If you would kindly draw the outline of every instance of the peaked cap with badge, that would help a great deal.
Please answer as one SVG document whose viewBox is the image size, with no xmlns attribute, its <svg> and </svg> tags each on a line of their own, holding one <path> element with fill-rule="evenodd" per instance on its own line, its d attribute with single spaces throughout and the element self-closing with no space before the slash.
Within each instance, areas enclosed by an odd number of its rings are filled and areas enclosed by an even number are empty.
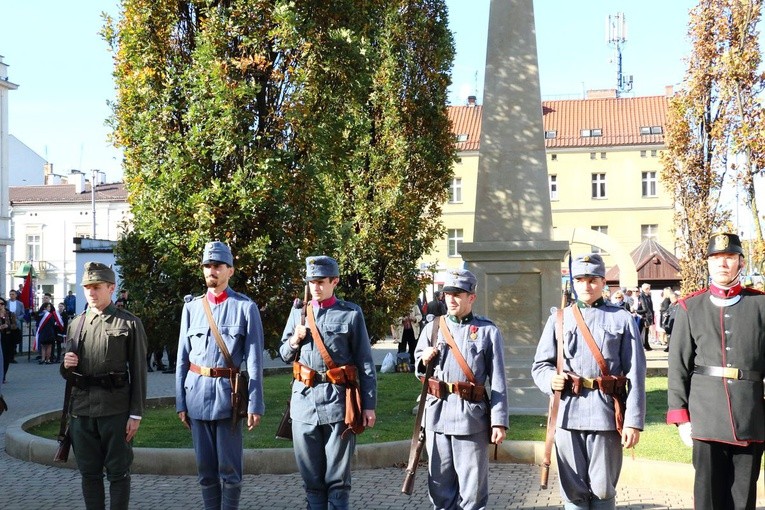
<svg viewBox="0 0 765 510">
<path fill-rule="evenodd" d="M 466 292 L 471 294 L 475 293 L 477 285 L 477 279 L 473 273 L 465 269 L 457 269 L 455 270 L 450 270 L 447 272 L 442 292 L 449 292 L 453 293 Z"/>
<path fill-rule="evenodd" d="M 81 285 L 84 286 L 92 284 L 105 282 L 114 284 L 116 281 L 116 274 L 108 265 L 98 262 L 91 261 L 84 264 L 84 270 L 81 282 Z"/>
<path fill-rule="evenodd" d="M 711 236 L 708 247 L 707 256 L 722 253 L 734 253 L 744 255 L 742 244 L 738 235 L 730 233 L 716 233 Z"/>
<path fill-rule="evenodd" d="M 330 278 L 339 277 L 339 267 L 337 261 L 330 257 L 321 255 L 323 256 L 311 256 L 306 258 L 306 272 L 305 281 L 308 282 L 325 278 Z"/>
</svg>

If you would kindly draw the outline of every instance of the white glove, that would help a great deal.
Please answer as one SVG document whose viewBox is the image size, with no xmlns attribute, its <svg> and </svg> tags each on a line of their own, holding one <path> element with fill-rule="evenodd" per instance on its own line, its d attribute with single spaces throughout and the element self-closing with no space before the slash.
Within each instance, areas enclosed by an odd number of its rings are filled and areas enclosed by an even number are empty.
<svg viewBox="0 0 765 510">
<path fill-rule="evenodd" d="M 678 429 L 679 435 L 684 444 L 689 447 L 693 447 L 692 433 L 692 429 L 691 422 L 686 422 L 678 425 Z"/>
</svg>

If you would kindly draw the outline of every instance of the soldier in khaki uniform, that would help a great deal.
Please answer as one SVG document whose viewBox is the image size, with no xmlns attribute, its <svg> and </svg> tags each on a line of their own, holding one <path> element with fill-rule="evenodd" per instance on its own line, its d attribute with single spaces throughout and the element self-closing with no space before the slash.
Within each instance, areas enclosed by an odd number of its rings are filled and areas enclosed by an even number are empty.
<svg viewBox="0 0 765 510">
<path fill-rule="evenodd" d="M 115 272 L 103 263 L 87 262 L 81 283 L 89 306 L 87 310 L 70 321 L 67 336 L 67 349 L 61 369 L 62 376 L 73 379 L 72 399 L 70 405 L 70 431 L 78 468 L 82 476 L 82 493 L 87 510 L 105 509 L 104 470 L 110 483 L 110 506 L 112 510 L 128 508 L 130 492 L 130 468 L 133 458 L 131 442 L 139 427 L 145 403 L 147 374 L 146 357 L 147 339 L 140 319 L 113 304 L 111 299 L 115 286 Z"/>
</svg>

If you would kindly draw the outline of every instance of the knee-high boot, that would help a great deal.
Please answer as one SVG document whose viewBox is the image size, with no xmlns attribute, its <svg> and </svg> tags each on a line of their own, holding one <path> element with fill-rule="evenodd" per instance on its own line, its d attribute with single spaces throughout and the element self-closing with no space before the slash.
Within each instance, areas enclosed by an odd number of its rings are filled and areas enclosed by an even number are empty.
<svg viewBox="0 0 765 510">
<path fill-rule="evenodd" d="M 207 486 L 202 486 L 202 493 L 204 508 L 204 510 L 221 510 L 221 487 L 219 483 L 218 484 Z"/>
<path fill-rule="evenodd" d="M 237 484 L 228 484 L 224 482 L 223 485 L 221 510 L 238 510 L 241 492 L 241 483 Z"/>
<path fill-rule="evenodd" d="M 89 477 L 83 476 L 81 482 L 83 498 L 87 510 L 105 510 L 105 492 L 103 480 L 99 477 Z"/>
<path fill-rule="evenodd" d="M 110 482 L 110 510 L 128 510 L 129 506 L 131 481 L 130 483 L 130 475 L 125 476 L 127 477 Z"/>
</svg>

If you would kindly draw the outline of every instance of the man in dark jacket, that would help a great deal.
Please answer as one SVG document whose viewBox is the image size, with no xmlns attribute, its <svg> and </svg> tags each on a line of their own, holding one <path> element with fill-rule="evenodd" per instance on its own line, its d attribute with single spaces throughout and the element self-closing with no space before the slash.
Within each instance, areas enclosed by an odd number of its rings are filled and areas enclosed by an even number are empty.
<svg viewBox="0 0 765 510">
<path fill-rule="evenodd" d="M 641 286 L 641 290 L 638 297 L 638 304 L 636 312 L 641 318 L 641 332 L 643 344 L 646 351 L 652 350 L 649 343 L 650 333 L 650 328 L 654 322 L 654 311 L 651 293 L 651 287 L 649 283 L 645 283 Z"/>
<path fill-rule="evenodd" d="M 761 348 L 765 341 L 765 295 L 755 290 L 743 288 L 739 279 L 744 263 L 743 250 L 738 235 L 723 233 L 712 236 L 708 250 L 708 267 L 712 281 L 710 286 L 680 300 L 670 342 L 667 423 L 677 424 L 681 439 L 693 449 L 693 462 L 695 470 L 694 503 L 696 510 L 715 509 L 755 509 L 756 489 L 765 438 L 765 405 L 763 401 L 763 376 L 765 372 L 765 351 Z"/>
</svg>

